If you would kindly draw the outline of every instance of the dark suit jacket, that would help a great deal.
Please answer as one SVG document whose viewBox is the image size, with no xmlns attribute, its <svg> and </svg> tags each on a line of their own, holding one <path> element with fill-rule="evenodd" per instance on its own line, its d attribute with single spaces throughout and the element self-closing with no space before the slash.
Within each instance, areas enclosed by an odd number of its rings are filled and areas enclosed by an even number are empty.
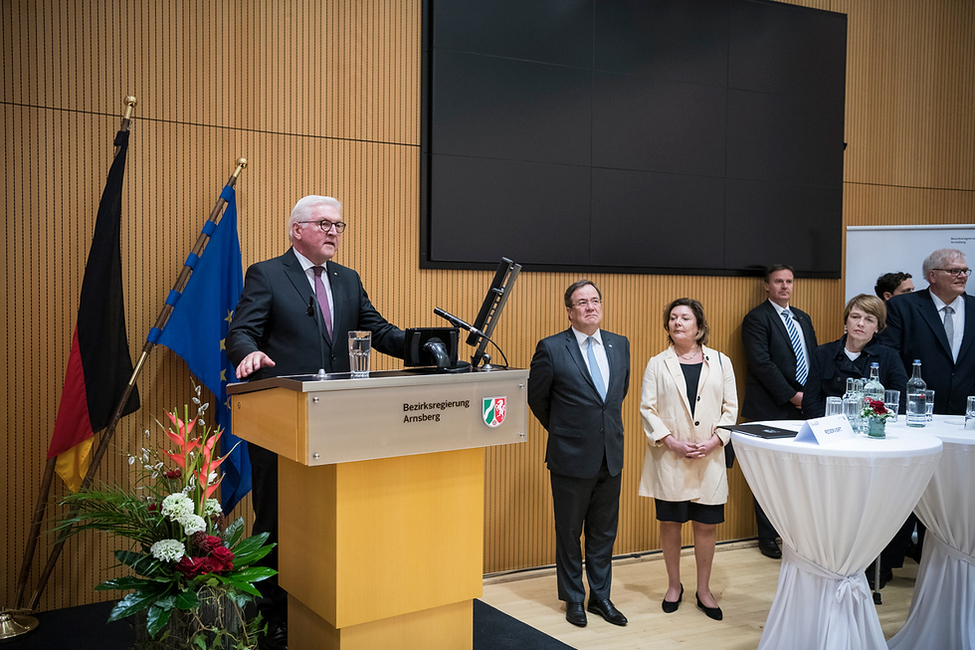
<svg viewBox="0 0 975 650">
<path fill-rule="evenodd" d="M 887 302 L 887 327 L 879 336 L 881 342 L 895 349 L 899 354 L 906 371 L 910 375 L 914 358 L 922 361 L 922 376 L 929 389 L 935 390 L 935 413 L 960 415 L 965 413 L 967 395 L 975 394 L 975 308 L 975 297 L 965 293 L 965 330 L 957 362 L 953 361 L 944 327 L 928 288 L 913 293 L 896 296 Z"/>
<path fill-rule="evenodd" d="M 905 389 L 908 378 L 897 352 L 890 347 L 880 344 L 875 337 L 862 349 L 861 356 L 852 362 L 844 351 L 846 336 L 841 339 L 819 346 L 811 356 L 810 370 L 804 393 L 802 404 L 803 417 L 812 419 L 824 416 L 826 411 L 826 397 L 831 396 L 841 397 L 845 394 L 847 378 L 869 378 L 870 363 L 878 362 L 880 371 L 880 381 L 886 390 L 899 390 L 902 395 L 899 405 L 900 412 L 904 412 L 906 401 Z"/>
<path fill-rule="evenodd" d="M 804 388 L 796 380 L 796 357 L 784 322 L 768 299 L 748 313 L 742 322 L 742 336 L 747 364 L 747 374 L 745 395 L 741 411 L 742 417 L 751 420 L 776 419 L 801 419 L 801 411 L 788 401 Z M 810 317 L 804 312 L 790 305 L 790 310 L 801 327 L 810 361 L 817 347 L 816 337 Z"/>
<path fill-rule="evenodd" d="M 606 350 L 610 371 L 610 380 L 605 401 L 600 398 L 572 330 L 568 330 L 539 341 L 531 363 L 528 390 L 528 401 L 533 414 L 549 432 L 546 459 L 549 470 L 561 475 L 579 478 L 592 478 L 598 474 L 605 454 L 610 475 L 615 476 L 622 471 L 624 451 L 622 404 L 629 388 L 629 343 L 625 337 L 601 330 L 601 337 Z"/>
<path fill-rule="evenodd" d="M 345 372 L 349 370 L 347 331 L 356 329 L 372 331 L 372 348 L 401 359 L 404 353 L 405 333 L 385 320 L 371 303 L 356 271 L 329 261 L 326 266 L 333 297 L 333 341 L 323 336 L 314 312 L 309 309 L 310 300 L 320 319 L 320 311 L 314 299 L 314 292 L 293 251 L 289 249 L 284 255 L 252 265 L 247 271 L 241 297 L 234 314 L 226 341 L 228 358 L 236 367 L 248 353 L 258 350 L 264 351 L 277 365 L 264 368 L 251 375 L 249 379 L 286 375 L 315 373 L 322 365 L 321 352 L 324 347 L 326 372 Z"/>
</svg>

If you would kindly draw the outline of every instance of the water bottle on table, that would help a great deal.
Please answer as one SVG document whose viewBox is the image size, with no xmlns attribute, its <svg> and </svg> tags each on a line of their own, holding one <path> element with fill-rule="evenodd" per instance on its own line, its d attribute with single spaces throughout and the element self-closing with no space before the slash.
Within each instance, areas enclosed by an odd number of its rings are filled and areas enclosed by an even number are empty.
<svg viewBox="0 0 975 650">
<path fill-rule="evenodd" d="M 926 384 L 921 376 L 921 360 L 915 359 L 913 363 L 913 370 L 912 375 L 907 384 L 907 406 L 906 410 L 907 416 L 907 423 L 909 427 L 925 427 L 927 420 L 927 415 L 926 396 L 924 392 L 926 389 Z"/>
</svg>

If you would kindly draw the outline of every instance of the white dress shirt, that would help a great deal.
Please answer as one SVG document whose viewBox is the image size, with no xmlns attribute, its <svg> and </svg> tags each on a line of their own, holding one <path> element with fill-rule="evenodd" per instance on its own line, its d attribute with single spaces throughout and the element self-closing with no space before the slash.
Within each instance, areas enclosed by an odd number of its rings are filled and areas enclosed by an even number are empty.
<svg viewBox="0 0 975 650">
<path fill-rule="evenodd" d="M 592 335 L 594 348 L 593 351 L 603 380 L 603 384 L 608 390 L 609 384 L 609 367 L 607 355 L 605 348 L 601 339 L 601 330 L 598 330 Z M 589 335 L 577 330 L 573 326 L 572 330 L 578 342 L 582 356 L 588 367 L 589 364 L 587 346 L 591 344 L 587 342 Z M 593 370 L 589 368 L 591 376 Z"/>
</svg>

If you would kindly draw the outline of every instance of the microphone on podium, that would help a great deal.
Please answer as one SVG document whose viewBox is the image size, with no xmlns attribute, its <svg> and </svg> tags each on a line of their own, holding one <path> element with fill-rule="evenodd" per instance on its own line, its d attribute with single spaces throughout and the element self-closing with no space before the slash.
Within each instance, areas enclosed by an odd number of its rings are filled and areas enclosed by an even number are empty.
<svg viewBox="0 0 975 650">
<path fill-rule="evenodd" d="M 473 333 L 484 338 L 488 338 L 483 332 L 459 318 L 451 314 L 440 308 L 436 307 L 434 309 L 435 314 L 445 319 L 453 325 Z"/>
<path fill-rule="evenodd" d="M 320 380 L 326 378 L 326 373 L 324 368 L 325 364 L 326 356 L 324 340 L 324 326 L 321 311 L 314 296 L 309 297 L 309 304 L 307 310 L 307 315 L 314 318 L 319 332 L 320 359 L 321 363 L 319 371 L 315 376 Z"/>
</svg>

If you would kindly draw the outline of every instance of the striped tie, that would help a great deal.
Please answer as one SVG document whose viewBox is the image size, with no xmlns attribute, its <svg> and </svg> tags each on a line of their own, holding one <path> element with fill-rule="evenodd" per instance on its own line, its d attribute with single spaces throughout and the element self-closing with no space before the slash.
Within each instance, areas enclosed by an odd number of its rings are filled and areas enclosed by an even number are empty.
<svg viewBox="0 0 975 650">
<path fill-rule="evenodd" d="M 808 370 L 805 358 L 803 352 L 799 329 L 794 322 L 791 312 L 787 309 L 780 312 L 785 319 L 786 326 L 789 336 L 796 358 L 796 379 L 800 385 L 804 385 L 808 375 Z"/>
</svg>

